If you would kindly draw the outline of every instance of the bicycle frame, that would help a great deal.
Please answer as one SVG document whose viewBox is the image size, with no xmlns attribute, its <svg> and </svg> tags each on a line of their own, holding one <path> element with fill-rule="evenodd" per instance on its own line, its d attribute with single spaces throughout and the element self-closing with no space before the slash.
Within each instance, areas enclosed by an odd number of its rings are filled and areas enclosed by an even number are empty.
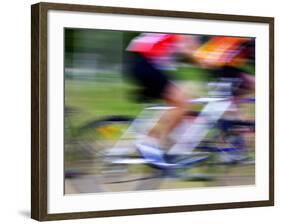
<svg viewBox="0 0 281 224">
<path fill-rule="evenodd" d="M 155 165 L 161 168 L 172 168 L 171 164 L 167 163 L 163 157 L 164 153 L 161 149 L 145 146 L 139 143 L 143 137 L 147 135 L 150 130 L 158 123 L 161 117 L 166 111 L 174 108 L 175 107 L 163 106 L 159 106 L 148 106 L 137 116 L 125 132 L 118 142 L 115 143 L 114 147 L 108 150 L 109 155 L 115 155 L 119 157 L 115 160 L 112 160 L 113 163 L 136 164 L 143 163 Z M 175 144 L 170 148 L 167 154 L 174 155 L 187 155 L 193 153 L 193 150 L 198 147 L 204 138 L 216 124 L 232 106 L 235 106 L 232 95 L 228 91 L 232 86 L 228 83 L 219 83 L 219 88 L 212 83 L 210 87 L 215 87 L 215 91 L 213 90 L 209 92 L 210 97 L 201 98 L 190 100 L 189 103 L 196 104 L 205 104 L 205 105 L 197 117 L 191 122 L 186 121 L 182 123 L 183 129 L 183 134 L 177 139 Z M 143 158 L 135 159 L 122 158 L 122 156 L 127 154 L 133 149 L 124 147 L 122 140 L 129 139 L 132 135 L 136 136 L 136 145 Z"/>
<path fill-rule="evenodd" d="M 190 124 L 186 125 L 186 129 L 180 140 L 170 149 L 169 153 L 174 154 L 187 154 L 191 152 L 201 141 L 207 134 L 210 130 L 213 125 L 220 119 L 228 108 L 232 105 L 232 101 L 230 99 L 216 98 L 202 98 L 200 99 L 196 99 L 191 103 L 204 103 L 208 102 L 197 118 Z M 133 149 L 124 147 L 123 140 L 128 139 L 129 140 L 132 135 L 136 136 L 137 140 L 136 142 L 140 142 L 143 137 L 158 123 L 162 115 L 168 110 L 173 109 L 173 107 L 163 106 L 151 106 L 145 108 L 134 120 L 118 141 L 115 144 L 112 148 L 108 149 L 107 153 L 112 156 L 121 156 L 130 153 Z M 153 160 L 158 162 L 162 160 L 163 153 L 161 149 L 146 149 L 142 148 L 141 150 L 143 155 L 144 155 L 144 159 L 125 159 L 121 161 L 119 157 L 115 162 L 122 163 L 149 163 Z M 190 135 L 192 129 L 193 134 Z M 183 151 L 183 149 L 190 149 Z M 148 150 L 150 152 L 148 155 Z"/>
<path fill-rule="evenodd" d="M 212 101 L 207 104 L 203 109 L 197 118 L 187 127 L 185 131 L 182 135 L 179 140 L 169 151 L 170 154 L 182 154 L 184 149 L 188 150 L 189 152 L 196 148 L 202 140 L 208 133 L 209 132 L 211 127 L 222 117 L 227 109 L 231 107 L 232 103 L 233 102 L 229 99 L 221 100 L 222 99 L 217 99 L 217 101 Z"/>
</svg>

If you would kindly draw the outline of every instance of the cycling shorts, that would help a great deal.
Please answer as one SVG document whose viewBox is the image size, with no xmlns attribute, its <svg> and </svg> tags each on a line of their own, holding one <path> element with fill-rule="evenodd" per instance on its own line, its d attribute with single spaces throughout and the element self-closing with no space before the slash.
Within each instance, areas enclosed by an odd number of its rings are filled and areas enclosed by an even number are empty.
<svg viewBox="0 0 281 224">
<path fill-rule="evenodd" d="M 140 97 L 151 99 L 161 99 L 163 98 L 163 94 L 166 88 L 170 83 L 170 82 L 167 76 L 163 71 L 159 69 L 152 63 L 146 58 L 140 54 L 136 53 L 132 53 L 132 57 L 130 62 L 129 71 L 128 73 L 130 78 L 136 83 L 140 90 L 137 94 L 141 95 Z"/>
</svg>

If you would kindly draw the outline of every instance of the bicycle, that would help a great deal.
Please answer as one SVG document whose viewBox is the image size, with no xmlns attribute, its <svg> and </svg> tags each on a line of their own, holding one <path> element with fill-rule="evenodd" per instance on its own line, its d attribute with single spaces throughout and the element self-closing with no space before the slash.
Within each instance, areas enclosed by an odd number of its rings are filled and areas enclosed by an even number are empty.
<svg viewBox="0 0 281 224">
<path fill-rule="evenodd" d="M 189 103 L 203 105 L 201 112 L 189 112 L 187 115 L 190 124 L 185 126 L 184 133 L 167 153 L 162 149 L 153 148 L 148 145 L 142 145 L 139 140 L 148 133 L 151 128 L 156 125 L 162 114 L 171 107 L 160 105 L 154 105 L 146 107 L 136 118 L 132 118 L 125 116 L 111 116 L 87 123 L 78 129 L 81 136 L 86 133 L 94 139 L 79 139 L 79 145 L 92 150 L 88 164 L 87 170 L 92 172 L 87 172 L 83 174 L 84 177 L 89 176 L 96 192 L 112 191 L 157 189 L 164 178 L 174 178 L 186 180 L 206 181 L 213 180 L 217 176 L 212 174 L 219 164 L 225 167 L 231 165 L 249 165 L 254 166 L 254 159 L 249 160 L 242 131 L 253 133 L 255 128 L 255 123 L 252 121 L 243 121 L 239 119 L 229 119 L 224 116 L 225 112 L 233 105 L 239 103 L 250 103 L 255 101 L 251 98 L 244 98 L 239 101 L 234 103 L 232 93 L 234 87 L 234 80 L 223 79 L 218 82 L 209 83 L 210 90 L 207 97 L 190 100 Z M 219 137 L 223 142 L 223 146 L 217 146 Z M 183 153 L 185 147 L 191 149 L 187 152 Z M 236 155 L 240 159 L 233 159 Z M 193 132 L 193 136 L 189 134 Z"/>
</svg>

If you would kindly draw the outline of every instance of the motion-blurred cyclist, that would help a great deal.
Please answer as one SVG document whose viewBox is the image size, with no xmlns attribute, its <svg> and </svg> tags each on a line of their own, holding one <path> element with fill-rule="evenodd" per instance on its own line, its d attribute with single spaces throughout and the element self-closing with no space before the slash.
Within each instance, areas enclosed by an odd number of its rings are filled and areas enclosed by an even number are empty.
<svg viewBox="0 0 281 224">
<path fill-rule="evenodd" d="M 152 129 L 148 134 L 147 142 L 158 146 L 160 140 L 165 140 L 169 133 L 182 121 L 188 106 L 187 104 L 186 97 L 183 90 L 172 81 L 166 71 L 176 69 L 175 62 L 177 53 L 183 53 L 186 48 L 184 43 L 188 43 L 185 36 L 173 34 L 147 33 L 142 33 L 131 41 L 126 50 L 130 52 L 131 56 L 129 76 L 134 80 L 139 88 L 139 94 L 148 99 L 162 99 L 168 106 L 172 106 L 174 109 L 169 110 L 165 117 L 165 121 L 160 123 L 162 124 L 161 132 Z"/>
<path fill-rule="evenodd" d="M 243 71 L 240 67 L 247 62 L 254 61 L 254 40 L 249 38 L 230 37 L 216 36 L 207 38 L 203 44 L 199 44 L 199 36 L 150 33 L 142 33 L 131 41 L 127 49 L 133 56 L 130 62 L 130 76 L 137 84 L 140 89 L 140 94 L 147 98 L 164 100 L 169 105 L 175 109 L 169 110 L 162 125 L 161 132 L 152 129 L 148 134 L 147 142 L 159 145 L 160 140 L 165 139 L 177 125 L 183 121 L 185 113 L 188 110 L 187 99 L 182 89 L 181 89 L 171 81 L 167 74 L 167 70 L 177 69 L 175 68 L 176 53 L 180 53 L 191 60 L 192 62 L 205 68 L 217 78 L 227 77 L 233 80 L 237 86 L 233 95 L 238 96 L 245 92 L 250 91 L 254 89 L 254 77 Z"/>
</svg>

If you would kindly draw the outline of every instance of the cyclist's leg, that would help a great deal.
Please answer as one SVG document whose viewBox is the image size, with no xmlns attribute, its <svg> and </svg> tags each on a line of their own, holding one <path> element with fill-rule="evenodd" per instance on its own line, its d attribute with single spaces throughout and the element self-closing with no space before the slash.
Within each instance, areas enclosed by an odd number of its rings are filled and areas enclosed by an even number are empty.
<svg viewBox="0 0 281 224">
<path fill-rule="evenodd" d="M 186 108 L 186 99 L 182 90 L 172 82 L 170 81 L 168 76 L 164 71 L 160 70 L 155 66 L 147 59 L 140 55 L 136 54 L 134 58 L 133 57 L 134 62 L 132 72 L 131 74 L 139 87 L 142 91 L 140 92 L 147 98 L 159 100 L 163 100 L 168 106 L 174 107 L 175 108 L 170 110 L 161 117 L 157 125 L 149 131 L 147 135 L 149 139 L 146 139 L 149 141 L 159 143 L 166 138 L 173 129 L 182 121 Z"/>
<path fill-rule="evenodd" d="M 162 130 L 161 137 L 162 139 L 166 139 L 167 137 L 171 132 L 184 118 L 187 108 L 186 98 L 184 93 L 182 89 L 179 87 L 171 83 L 171 84 L 168 85 L 163 94 L 163 100 L 169 105 L 175 108 L 170 110 L 164 115 L 165 128 L 164 126 Z"/>
</svg>

